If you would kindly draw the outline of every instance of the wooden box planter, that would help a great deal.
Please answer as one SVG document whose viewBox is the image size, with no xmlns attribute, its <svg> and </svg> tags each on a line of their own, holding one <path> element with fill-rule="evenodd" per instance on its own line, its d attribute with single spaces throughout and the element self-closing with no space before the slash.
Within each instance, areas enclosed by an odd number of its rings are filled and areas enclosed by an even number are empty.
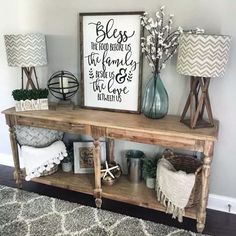
<svg viewBox="0 0 236 236">
<path fill-rule="evenodd" d="M 48 90 L 46 89 L 37 89 L 31 90 L 20 89 L 12 91 L 12 94 L 14 98 L 16 103 L 15 104 L 16 111 L 20 111 L 39 110 L 48 110 L 48 97 L 47 99 L 48 94 Z"/>
<path fill-rule="evenodd" d="M 33 100 L 35 99 L 29 100 L 30 99 L 17 101 L 16 100 L 15 105 L 16 111 L 21 111 L 38 110 L 48 110 L 48 100 L 47 98 L 45 99 L 41 99 Z"/>
</svg>

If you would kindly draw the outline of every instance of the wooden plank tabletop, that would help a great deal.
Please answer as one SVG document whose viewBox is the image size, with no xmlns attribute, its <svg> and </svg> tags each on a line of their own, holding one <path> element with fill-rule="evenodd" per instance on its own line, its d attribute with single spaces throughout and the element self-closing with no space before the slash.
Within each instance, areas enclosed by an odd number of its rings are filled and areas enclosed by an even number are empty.
<svg viewBox="0 0 236 236">
<path fill-rule="evenodd" d="M 34 119 L 42 119 L 46 121 L 50 121 L 65 122 L 72 124 L 77 124 L 92 125 L 100 127 L 113 128 L 120 129 L 126 131 L 130 131 L 150 133 L 154 134 L 169 135 L 179 137 L 214 141 L 217 140 L 219 123 L 216 119 L 214 122 L 215 126 L 211 128 L 191 129 L 187 126 L 180 122 L 180 116 L 168 115 L 161 119 L 150 119 L 141 114 L 135 114 L 114 112 L 84 109 L 77 107 L 73 110 L 48 110 L 32 111 L 16 112 L 14 107 L 3 111 L 2 113 L 6 115 L 12 115 L 18 117 L 26 117 Z"/>
</svg>

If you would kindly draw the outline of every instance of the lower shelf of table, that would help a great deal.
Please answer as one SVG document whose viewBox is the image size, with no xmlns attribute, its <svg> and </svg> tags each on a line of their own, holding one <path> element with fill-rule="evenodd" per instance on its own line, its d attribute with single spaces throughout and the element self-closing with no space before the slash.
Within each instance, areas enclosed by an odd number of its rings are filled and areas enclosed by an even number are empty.
<svg viewBox="0 0 236 236">
<path fill-rule="evenodd" d="M 126 176 L 122 176 L 114 185 L 110 186 L 102 186 L 102 196 L 105 198 L 123 202 L 143 207 L 157 210 L 165 212 L 165 207 L 158 203 L 156 197 L 156 191 L 147 188 L 144 182 L 136 184 L 131 184 Z M 79 174 L 69 173 L 58 171 L 52 175 L 36 178 L 32 179 L 32 181 L 44 184 L 71 190 L 92 195 L 94 194 L 94 174 Z M 191 208 L 186 208 L 185 213 L 186 217 L 196 219 L 196 207 Z"/>
</svg>

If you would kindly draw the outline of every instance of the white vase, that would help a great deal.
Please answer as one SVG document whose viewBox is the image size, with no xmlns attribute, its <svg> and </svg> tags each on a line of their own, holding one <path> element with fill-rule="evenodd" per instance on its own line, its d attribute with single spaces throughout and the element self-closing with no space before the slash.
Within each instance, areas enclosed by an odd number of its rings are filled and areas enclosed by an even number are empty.
<svg viewBox="0 0 236 236">
<path fill-rule="evenodd" d="M 70 172 L 72 169 L 72 163 L 70 162 L 65 162 L 67 163 L 62 163 L 62 170 L 65 172 Z"/>
<path fill-rule="evenodd" d="M 156 179 L 154 178 L 147 177 L 146 180 L 146 186 L 151 189 L 154 189 L 155 187 Z"/>
</svg>

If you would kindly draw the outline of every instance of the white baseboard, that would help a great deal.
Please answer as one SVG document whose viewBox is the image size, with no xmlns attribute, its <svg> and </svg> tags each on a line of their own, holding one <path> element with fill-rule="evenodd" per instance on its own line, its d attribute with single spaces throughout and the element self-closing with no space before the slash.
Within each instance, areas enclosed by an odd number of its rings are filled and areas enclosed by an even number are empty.
<svg viewBox="0 0 236 236">
<path fill-rule="evenodd" d="M 215 210 L 229 213 L 236 214 L 236 198 L 234 198 L 218 195 L 213 194 L 209 194 L 209 196 L 207 208 Z M 14 165 L 12 156 L 13 155 L 0 153 L 0 164 L 14 167 Z M 231 207 L 230 208 L 230 213 L 229 210 L 228 203 Z M 21 166 L 22 168 L 22 165 Z"/>
<path fill-rule="evenodd" d="M 207 208 L 219 211 L 221 211 L 229 213 L 236 214 L 236 198 L 229 197 L 218 195 L 213 194 L 209 194 L 209 196 Z M 230 206 L 230 211 L 229 208 L 229 204 Z"/>
</svg>

